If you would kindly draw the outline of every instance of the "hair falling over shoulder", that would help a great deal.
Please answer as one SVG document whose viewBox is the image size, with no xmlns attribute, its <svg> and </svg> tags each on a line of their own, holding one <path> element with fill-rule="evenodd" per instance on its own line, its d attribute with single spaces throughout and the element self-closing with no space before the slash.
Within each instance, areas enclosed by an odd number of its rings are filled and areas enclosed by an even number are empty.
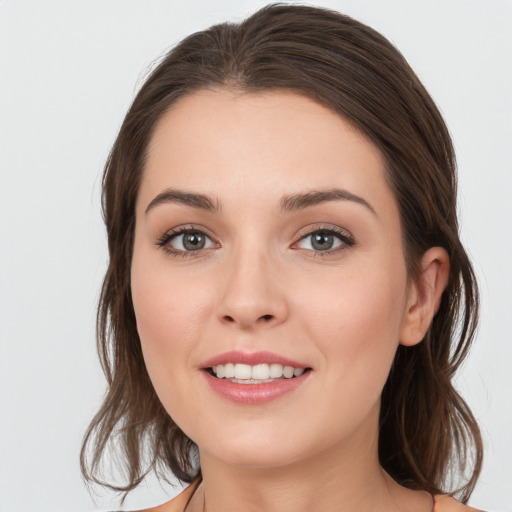
<svg viewBox="0 0 512 512">
<path fill-rule="evenodd" d="M 410 279 L 416 279 L 421 256 L 429 247 L 442 246 L 450 256 L 450 278 L 438 311 L 423 341 L 415 347 L 399 347 L 382 395 L 379 446 L 380 464 L 400 485 L 437 494 L 451 492 L 467 503 L 481 469 L 483 452 L 480 430 L 469 408 L 453 386 L 452 379 L 468 353 L 476 329 L 478 314 L 478 291 L 473 269 L 459 238 L 456 208 L 456 167 L 451 138 L 436 105 L 398 50 L 378 32 L 349 17 L 327 9 L 287 4 L 270 4 L 239 24 L 223 23 L 189 36 L 168 53 L 148 77 L 128 111 L 105 166 L 102 195 L 103 212 L 108 236 L 109 262 L 100 297 L 97 320 L 97 345 L 108 388 L 104 401 L 85 434 L 81 455 L 81 468 L 86 479 L 125 493 L 135 488 L 151 470 L 165 478 L 171 474 L 188 483 L 200 472 L 194 443 L 178 427 L 159 402 L 144 365 L 130 291 L 130 272 L 135 220 L 135 204 L 149 140 L 156 123 L 175 100 L 200 88 L 223 87 L 249 92 L 281 89 L 298 92 L 332 109 L 353 124 L 379 148 L 386 162 L 387 177 L 399 207 L 403 230 L 404 248 Z M 101 475 L 102 462 L 113 449 L 124 484 L 111 483 Z"/>
</svg>

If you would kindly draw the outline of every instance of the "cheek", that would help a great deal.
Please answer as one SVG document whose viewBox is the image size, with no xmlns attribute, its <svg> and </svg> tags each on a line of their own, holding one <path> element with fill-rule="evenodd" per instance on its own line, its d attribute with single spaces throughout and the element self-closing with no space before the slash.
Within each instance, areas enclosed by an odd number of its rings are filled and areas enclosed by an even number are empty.
<svg viewBox="0 0 512 512">
<path fill-rule="evenodd" d="M 151 258 L 143 254 L 139 255 L 135 250 L 132 266 L 132 296 L 139 334 L 143 345 L 150 344 L 163 349 L 167 348 L 172 349 L 187 346 L 204 316 L 208 301 L 207 286 L 197 286 L 197 279 L 191 279 L 183 272 L 171 272 L 172 268 L 164 258 Z"/>
<path fill-rule="evenodd" d="M 315 340 L 324 357 L 324 363 L 332 380 L 331 385 L 351 390 L 354 397 L 361 397 L 362 392 L 371 394 L 370 401 L 378 397 L 385 382 L 399 342 L 400 330 L 404 311 L 406 283 L 405 271 L 399 267 L 383 273 L 381 267 L 372 272 L 372 266 L 366 266 L 363 272 L 346 273 L 338 278 L 334 277 L 309 290 L 303 297 L 304 328 L 307 332 L 307 337 Z"/>
<path fill-rule="evenodd" d="M 153 385 L 161 401 L 168 412 L 179 410 L 187 400 L 187 390 L 182 385 L 193 366 L 193 357 L 207 310 L 207 300 L 204 288 L 195 286 L 195 281 L 185 280 L 182 272 L 169 272 L 169 265 L 135 251 L 132 266 L 132 295 L 138 331 L 145 363 Z"/>
</svg>

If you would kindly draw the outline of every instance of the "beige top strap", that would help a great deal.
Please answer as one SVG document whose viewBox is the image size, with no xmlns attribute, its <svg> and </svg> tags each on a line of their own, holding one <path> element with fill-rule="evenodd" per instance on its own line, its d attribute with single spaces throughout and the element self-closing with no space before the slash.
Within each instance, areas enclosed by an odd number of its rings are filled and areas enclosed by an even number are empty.
<svg viewBox="0 0 512 512">
<path fill-rule="evenodd" d="M 482 512 L 477 509 L 464 505 L 460 503 L 452 497 L 445 495 L 439 495 L 434 497 L 435 504 L 434 508 L 434 512 Z"/>
</svg>

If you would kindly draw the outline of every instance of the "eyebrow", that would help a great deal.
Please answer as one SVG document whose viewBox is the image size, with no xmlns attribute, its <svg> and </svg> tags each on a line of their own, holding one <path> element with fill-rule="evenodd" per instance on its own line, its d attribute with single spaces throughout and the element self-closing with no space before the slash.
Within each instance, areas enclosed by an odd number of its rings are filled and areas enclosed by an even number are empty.
<svg viewBox="0 0 512 512">
<path fill-rule="evenodd" d="M 363 205 L 374 214 L 376 213 L 373 207 L 363 198 L 343 189 L 335 188 L 324 190 L 316 190 L 288 195 L 281 198 L 280 203 L 281 212 L 285 213 L 299 210 L 318 205 L 326 202 L 343 200 L 350 201 Z M 159 194 L 151 201 L 146 209 L 146 213 L 157 206 L 162 204 L 171 203 L 177 203 L 211 212 L 218 212 L 221 208 L 220 202 L 216 199 L 204 194 L 188 192 L 172 188 L 168 188 Z"/>
<path fill-rule="evenodd" d="M 355 202 L 364 206 L 376 215 L 374 208 L 363 198 L 343 189 L 334 188 L 332 189 L 306 192 L 285 196 L 280 200 L 281 212 L 289 212 L 298 210 L 321 204 L 326 202 L 343 200 Z"/>
<path fill-rule="evenodd" d="M 220 203 L 211 199 L 209 196 L 198 193 L 193 193 L 171 188 L 168 188 L 156 196 L 149 204 L 146 209 L 145 213 L 148 213 L 152 209 L 159 205 L 167 203 L 177 203 L 212 212 L 216 212 L 220 210 Z"/>
</svg>

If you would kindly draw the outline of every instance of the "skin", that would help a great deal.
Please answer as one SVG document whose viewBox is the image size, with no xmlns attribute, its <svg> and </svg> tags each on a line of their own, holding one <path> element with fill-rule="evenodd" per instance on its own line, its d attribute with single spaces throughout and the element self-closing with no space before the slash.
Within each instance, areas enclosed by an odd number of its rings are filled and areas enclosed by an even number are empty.
<svg viewBox="0 0 512 512">
<path fill-rule="evenodd" d="M 145 360 L 154 387 L 164 407 L 186 434 L 199 445 L 203 480 L 186 511 L 202 511 L 205 498 L 208 511 L 394 511 L 431 512 L 433 499 L 425 493 L 400 488 L 380 467 L 377 456 L 380 397 L 398 344 L 411 345 L 420 342 L 433 317 L 447 281 L 449 262 L 443 248 L 432 248 L 423 256 L 421 278 L 415 283 L 407 277 L 397 203 L 386 180 L 383 159 L 378 149 L 341 117 L 309 99 L 291 92 L 243 93 L 227 90 L 203 90 L 180 99 L 160 120 L 152 137 L 136 206 L 136 226 L 131 279 L 134 307 Z M 234 349 L 249 352 L 268 350 L 301 362 L 312 369 L 306 381 L 295 390 L 263 405 L 236 404 L 214 393 L 206 383 L 200 364 L 214 356 Z M 333 200 L 284 213 L 279 206 L 283 196 L 333 188 L 343 189 L 365 200 L 369 206 L 350 200 Z M 219 208 L 216 212 L 170 201 L 147 207 L 168 187 L 208 195 Z M 203 250 L 185 252 L 179 237 L 161 248 L 158 241 L 173 228 L 190 227 L 206 232 L 208 242 Z M 309 234 L 322 228 L 340 230 L 354 241 L 353 246 L 336 237 L 337 250 L 329 253 L 313 249 Z"/>
</svg>

